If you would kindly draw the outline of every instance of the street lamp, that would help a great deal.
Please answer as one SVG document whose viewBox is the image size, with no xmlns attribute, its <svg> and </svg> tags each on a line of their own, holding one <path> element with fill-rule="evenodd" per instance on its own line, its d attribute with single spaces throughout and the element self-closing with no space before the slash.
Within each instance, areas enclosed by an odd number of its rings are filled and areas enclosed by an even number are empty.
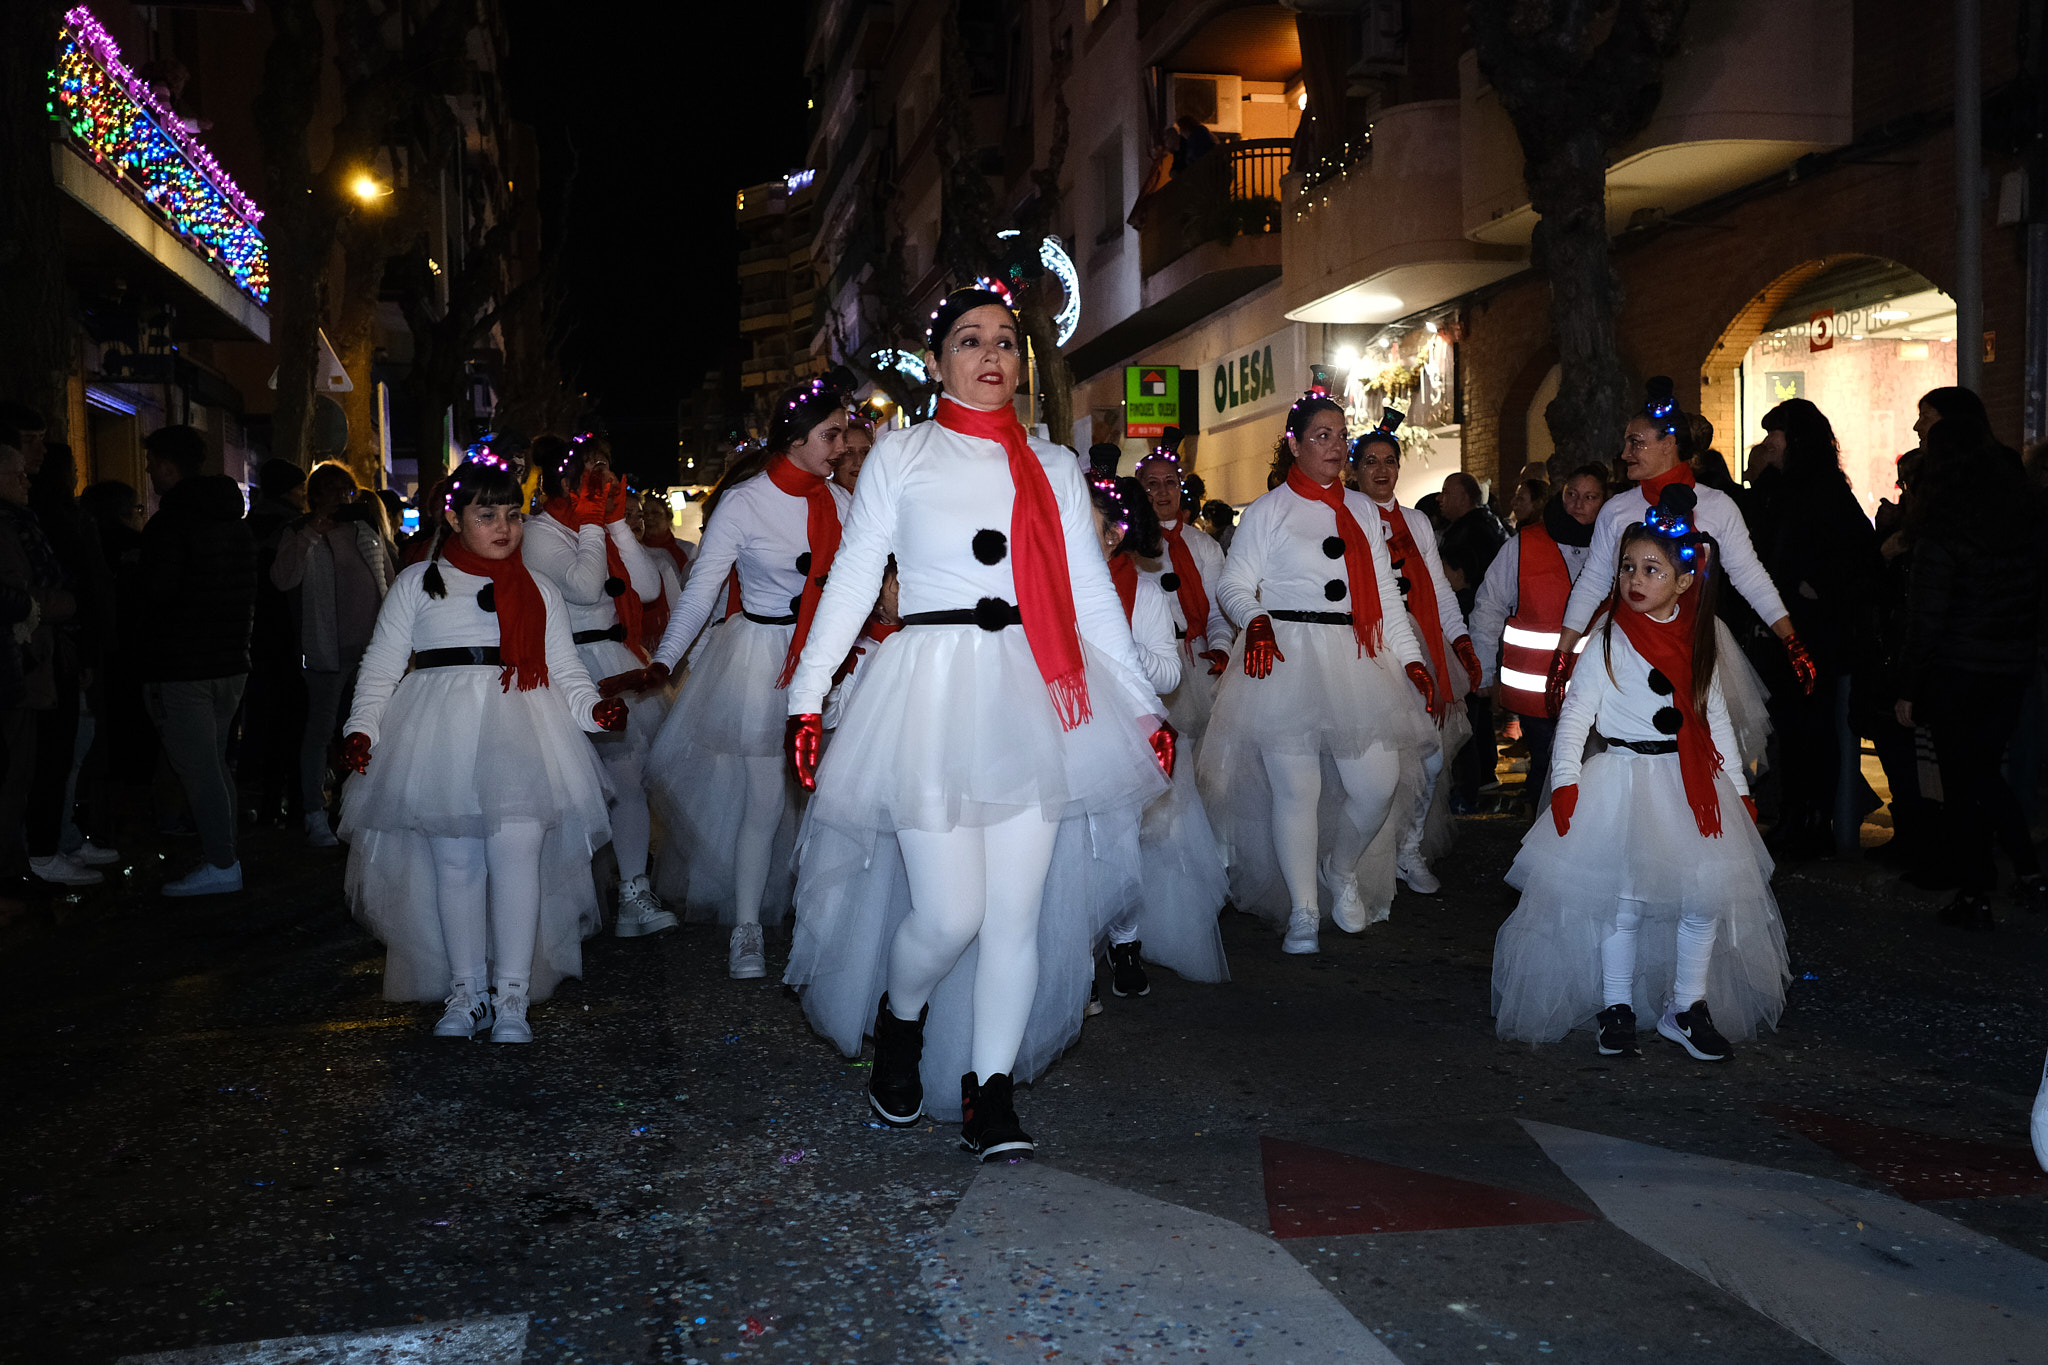
<svg viewBox="0 0 2048 1365">
<path fill-rule="evenodd" d="M 381 183 L 368 173 L 360 173 L 350 182 L 350 191 L 360 201 L 367 204 L 392 194 L 394 189 Z"/>
</svg>

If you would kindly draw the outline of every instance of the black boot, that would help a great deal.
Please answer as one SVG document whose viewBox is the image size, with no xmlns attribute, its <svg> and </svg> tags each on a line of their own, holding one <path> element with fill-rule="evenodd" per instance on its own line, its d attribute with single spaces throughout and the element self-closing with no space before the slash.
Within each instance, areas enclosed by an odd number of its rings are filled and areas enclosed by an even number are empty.
<svg viewBox="0 0 2048 1365">
<path fill-rule="evenodd" d="M 1112 992 L 1119 997 L 1143 996 L 1149 993 L 1149 980 L 1140 958 L 1141 942 L 1133 941 L 1125 944 L 1110 944 L 1107 953 L 1110 968 Z"/>
<path fill-rule="evenodd" d="M 1035 1152 L 1034 1143 L 1021 1127 L 1014 1109 L 1012 1079 L 1006 1074 L 992 1075 L 986 1083 L 977 1083 L 973 1072 L 962 1075 L 962 1148 L 986 1162 L 1002 1157 L 1029 1157 Z"/>
<path fill-rule="evenodd" d="M 1598 1053 L 1603 1056 L 1641 1056 L 1637 1038 L 1637 1022 L 1631 1006 L 1627 1004 L 1616 1004 L 1603 1009 L 1595 1016 L 1598 1033 Z"/>
<path fill-rule="evenodd" d="M 873 1032 L 875 1047 L 868 1096 L 871 1107 L 882 1121 L 894 1127 L 912 1127 L 923 1114 L 920 1071 L 924 1023 L 930 1009 L 927 1003 L 915 1022 L 901 1020 L 891 1012 L 886 992 L 879 1003 Z"/>
</svg>

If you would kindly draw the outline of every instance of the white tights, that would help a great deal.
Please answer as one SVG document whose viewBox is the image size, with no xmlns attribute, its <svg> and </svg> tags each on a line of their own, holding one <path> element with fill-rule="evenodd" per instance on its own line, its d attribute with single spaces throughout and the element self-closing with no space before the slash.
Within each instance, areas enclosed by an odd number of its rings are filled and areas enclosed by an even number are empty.
<svg viewBox="0 0 2048 1365">
<path fill-rule="evenodd" d="M 615 795 L 609 810 L 613 850 L 622 883 L 647 873 L 651 835 L 651 824 L 645 788 L 642 757 L 620 744 L 598 746 Z"/>
<path fill-rule="evenodd" d="M 1688 914 L 1682 916 L 1677 927 L 1677 954 L 1673 994 L 1674 1008 L 1682 1011 L 1705 998 L 1708 972 L 1717 932 L 1717 922 L 1708 916 Z M 1642 918 L 1643 902 L 1623 899 L 1618 906 L 1615 932 L 1603 942 L 1601 950 L 1605 1005 L 1632 1004 L 1638 933 Z"/>
<path fill-rule="evenodd" d="M 438 911 L 454 983 L 481 992 L 488 982 L 500 991 L 528 989 L 539 930 L 541 853 L 544 830 L 538 821 L 508 821 L 487 838 L 433 838 L 429 841 L 436 879 Z"/>
<path fill-rule="evenodd" d="M 1422 779 L 1409 820 L 1401 835 L 1400 846 L 1402 850 L 1419 849 L 1425 834 L 1426 822 L 1445 763 L 1445 753 L 1440 737 L 1439 742 L 1425 750 L 1422 762 Z"/>
<path fill-rule="evenodd" d="M 1321 759 L 1318 755 L 1266 754 L 1262 757 L 1273 796 L 1272 837 L 1278 863 L 1294 907 L 1317 907 L 1318 808 L 1322 787 Z M 1389 817 L 1400 775 L 1400 758 L 1390 750 L 1376 747 L 1360 757 L 1334 759 L 1345 796 L 1344 810 L 1351 828 L 1333 850 L 1333 864 L 1342 873 L 1353 867 Z"/>
<path fill-rule="evenodd" d="M 1043 888 L 1059 827 L 1032 808 L 998 823 L 984 827 L 960 827 L 941 833 L 911 830 L 898 831 L 912 907 L 891 944 L 888 974 L 889 1006 L 898 1018 L 914 1020 L 970 943 L 978 942 L 970 1064 L 979 1082 L 1013 1070 L 1039 982 L 1038 925 Z"/>
<path fill-rule="evenodd" d="M 779 757 L 753 757 L 742 759 L 745 767 L 744 808 L 734 855 L 734 886 L 736 923 L 755 924 L 760 920 L 761 903 L 769 875 L 775 837 L 783 817 L 787 783 L 785 759 Z"/>
</svg>

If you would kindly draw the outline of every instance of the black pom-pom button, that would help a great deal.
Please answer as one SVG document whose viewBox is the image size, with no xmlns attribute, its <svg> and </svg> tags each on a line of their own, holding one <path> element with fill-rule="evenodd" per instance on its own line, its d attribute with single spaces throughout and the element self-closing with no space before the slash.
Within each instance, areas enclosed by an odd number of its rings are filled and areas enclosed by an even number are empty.
<svg viewBox="0 0 2048 1365">
<path fill-rule="evenodd" d="M 1650 689 L 1659 696 L 1670 696 L 1673 691 L 1673 686 L 1668 677 L 1656 668 L 1651 668 L 1647 679 Z"/>
<path fill-rule="evenodd" d="M 1327 558 L 1335 560 L 1342 558 L 1344 551 L 1344 542 L 1340 536 L 1329 536 L 1323 542 L 1322 549 Z"/>
<path fill-rule="evenodd" d="M 1324 594 L 1327 600 L 1334 602 L 1343 600 L 1347 596 L 1348 586 L 1343 580 L 1333 579 L 1326 582 L 1324 586 Z"/>
<path fill-rule="evenodd" d="M 1162 574 L 1159 581 L 1163 590 L 1168 593 L 1177 593 L 1180 586 L 1180 579 L 1176 573 L 1169 572 Z"/>
<path fill-rule="evenodd" d="M 789 606 L 791 614 L 796 614 L 800 611 L 802 600 L 802 594 L 800 593 L 789 599 Z"/>
<path fill-rule="evenodd" d="M 1412 581 L 1405 576 L 1399 576 L 1396 581 L 1397 589 L 1405 599 L 1410 592 L 1412 587 Z"/>
<path fill-rule="evenodd" d="M 794 562 L 797 573 L 808 576 L 813 558 L 808 550 L 799 555 Z"/>
<path fill-rule="evenodd" d="M 1677 708 L 1668 706 L 1658 709 L 1653 718 L 1653 723 L 1660 733 L 1671 735 L 1679 734 L 1684 722 L 1683 716 Z"/>
<path fill-rule="evenodd" d="M 606 578 L 604 585 L 604 591 L 608 597 L 617 598 L 624 594 L 626 587 L 625 582 L 616 576 Z"/>
<path fill-rule="evenodd" d="M 987 597 L 977 601 L 974 610 L 975 624 L 984 631 L 996 632 L 1006 628 L 1012 621 L 1013 609 L 1011 604 L 1001 598 Z M 986 534 L 999 535 L 988 531 Z"/>
<path fill-rule="evenodd" d="M 979 562 L 992 566 L 1001 562 L 1007 554 L 1007 538 L 1004 532 L 991 529 L 983 529 L 976 532 L 971 541 L 972 552 Z"/>
<path fill-rule="evenodd" d="M 479 589 L 476 595 L 476 600 L 480 608 L 487 613 L 496 613 L 494 582 L 486 582 L 483 587 Z"/>
</svg>

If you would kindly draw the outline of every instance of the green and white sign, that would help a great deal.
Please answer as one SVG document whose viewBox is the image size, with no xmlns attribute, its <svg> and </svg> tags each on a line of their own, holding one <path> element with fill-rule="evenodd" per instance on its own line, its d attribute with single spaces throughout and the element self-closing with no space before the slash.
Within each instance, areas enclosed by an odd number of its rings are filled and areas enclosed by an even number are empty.
<svg viewBox="0 0 2048 1365">
<path fill-rule="evenodd" d="M 1181 425 L 1180 371 L 1177 365 L 1127 366 L 1125 436 L 1139 438 L 1156 438 L 1163 435 L 1166 427 Z"/>
</svg>

